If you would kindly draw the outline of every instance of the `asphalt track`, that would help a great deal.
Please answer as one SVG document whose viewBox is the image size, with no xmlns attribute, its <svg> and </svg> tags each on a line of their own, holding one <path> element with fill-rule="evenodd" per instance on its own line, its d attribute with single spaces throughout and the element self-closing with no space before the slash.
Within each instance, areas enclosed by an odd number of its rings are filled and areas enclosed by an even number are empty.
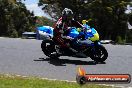
<svg viewBox="0 0 132 88">
<path fill-rule="evenodd" d="M 45 56 L 41 50 L 40 45 L 42 41 L 40 40 L 21 39 L 5 38 L 0 38 L 0 74 L 16 74 L 30 76 L 34 76 L 52 79 L 67 80 L 71 81 L 75 81 L 77 71 L 77 67 L 81 65 L 86 71 L 87 73 L 92 74 L 128 74 L 132 75 L 132 46 L 130 45 L 112 45 L 110 44 L 104 45 L 108 51 L 109 55 L 108 59 L 104 62 L 106 63 L 99 63 L 97 64 L 93 62 L 90 58 L 83 58 L 63 57 L 59 57 L 61 58 L 57 60 L 53 59 L 50 59 Z M 116 84 L 116 86 L 119 86 L 132 87 L 132 83 L 128 84 Z"/>
</svg>

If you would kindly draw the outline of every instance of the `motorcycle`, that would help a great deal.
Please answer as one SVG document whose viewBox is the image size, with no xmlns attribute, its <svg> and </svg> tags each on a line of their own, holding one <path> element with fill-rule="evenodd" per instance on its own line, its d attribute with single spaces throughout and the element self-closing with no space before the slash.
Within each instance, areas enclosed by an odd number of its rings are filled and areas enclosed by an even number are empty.
<svg viewBox="0 0 132 88">
<path fill-rule="evenodd" d="M 68 35 L 72 40 L 71 39 L 70 44 L 71 48 L 75 50 L 76 51 L 77 51 L 76 53 L 71 51 L 68 49 L 65 50 L 65 49 L 60 48 L 58 44 L 54 41 L 54 39 L 49 36 L 48 38 L 42 41 L 41 46 L 43 53 L 47 56 L 51 58 L 57 58 L 61 56 L 73 56 L 71 57 L 77 56 L 75 55 L 79 53 L 78 52 L 84 55 L 86 56 L 84 57 L 89 57 L 93 60 L 97 62 L 103 62 L 107 59 L 108 55 L 108 53 L 104 46 L 100 43 L 99 39 L 99 35 L 95 29 L 93 28 L 91 28 L 87 25 L 85 25 L 85 31 L 80 31 L 80 29 L 73 27 L 72 26 L 71 30 Z M 62 53 L 61 55 L 57 53 L 59 52 L 58 51 Z M 55 51 L 55 55 L 54 53 Z"/>
</svg>

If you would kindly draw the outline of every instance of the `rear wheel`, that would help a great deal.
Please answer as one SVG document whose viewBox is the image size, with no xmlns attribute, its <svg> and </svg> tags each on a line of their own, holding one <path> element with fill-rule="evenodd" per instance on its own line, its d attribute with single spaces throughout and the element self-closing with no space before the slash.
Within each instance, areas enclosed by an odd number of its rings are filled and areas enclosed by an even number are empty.
<svg viewBox="0 0 132 88">
<path fill-rule="evenodd" d="M 43 52 L 46 56 L 51 57 L 51 55 L 54 51 L 55 53 L 55 46 L 52 40 L 43 40 L 41 44 L 41 48 Z"/>
<path fill-rule="evenodd" d="M 97 62 L 103 62 L 107 59 L 108 55 L 108 53 L 104 46 L 100 45 L 99 45 L 92 47 L 91 51 L 90 56 L 91 59 Z"/>
</svg>

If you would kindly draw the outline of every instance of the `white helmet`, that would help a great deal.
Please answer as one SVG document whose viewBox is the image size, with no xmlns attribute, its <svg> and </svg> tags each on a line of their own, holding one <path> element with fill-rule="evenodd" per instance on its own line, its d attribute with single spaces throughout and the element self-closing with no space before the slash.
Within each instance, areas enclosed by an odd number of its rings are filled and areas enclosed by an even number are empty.
<svg viewBox="0 0 132 88">
<path fill-rule="evenodd" d="M 62 12 L 62 16 L 63 16 L 67 19 L 72 19 L 73 17 L 73 13 L 71 9 L 65 8 Z"/>
</svg>

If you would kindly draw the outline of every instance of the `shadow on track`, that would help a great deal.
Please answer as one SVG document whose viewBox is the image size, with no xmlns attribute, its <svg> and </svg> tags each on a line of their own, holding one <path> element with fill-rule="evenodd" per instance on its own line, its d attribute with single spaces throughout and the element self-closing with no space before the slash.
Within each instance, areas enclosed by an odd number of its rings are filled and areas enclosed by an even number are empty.
<svg viewBox="0 0 132 88">
<path fill-rule="evenodd" d="M 56 66 L 66 66 L 66 64 L 70 64 L 79 65 L 93 65 L 99 64 L 97 63 L 94 61 L 86 61 L 76 60 L 62 59 L 54 58 L 56 59 L 50 58 L 45 58 L 47 59 L 41 58 L 37 59 L 39 60 L 33 60 L 36 61 L 48 61 L 48 63 L 49 63 Z M 101 64 L 105 64 L 105 62 L 101 63 L 98 63 Z"/>
</svg>

